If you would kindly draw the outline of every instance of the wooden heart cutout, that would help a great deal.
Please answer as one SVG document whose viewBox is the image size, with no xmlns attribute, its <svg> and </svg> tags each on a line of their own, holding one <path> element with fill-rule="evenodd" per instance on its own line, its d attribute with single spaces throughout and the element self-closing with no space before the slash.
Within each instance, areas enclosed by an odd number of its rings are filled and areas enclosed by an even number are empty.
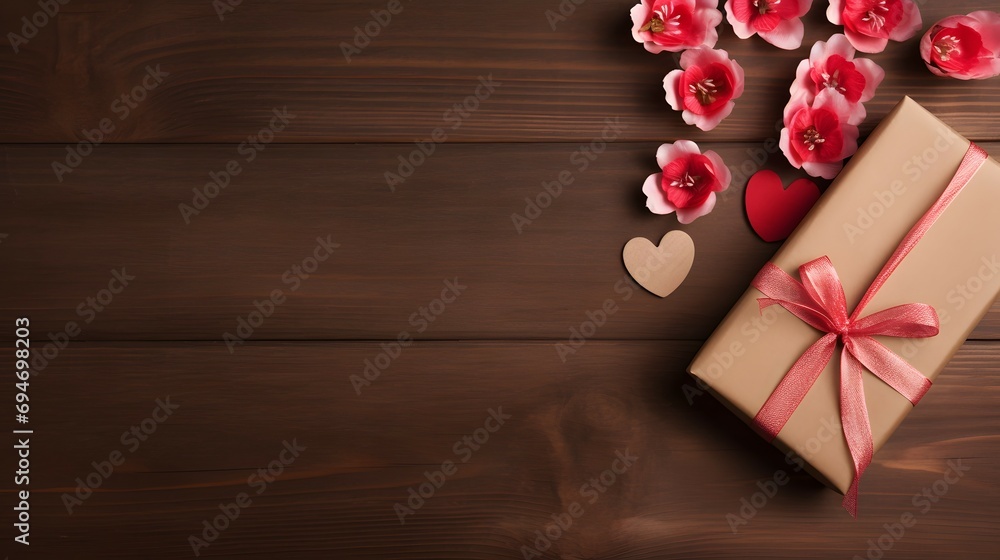
<svg viewBox="0 0 1000 560">
<path fill-rule="evenodd" d="M 815 204 L 821 195 L 819 189 L 813 181 L 804 178 L 794 181 L 786 190 L 780 177 L 775 171 L 762 170 L 752 176 L 746 190 L 745 199 L 747 214 L 752 228 L 763 240 L 769 242 L 782 241 L 788 237 Z"/>
<path fill-rule="evenodd" d="M 623 251 L 623 258 L 626 268 L 634 280 L 645 289 L 662 298 L 666 297 L 676 290 L 688 276 L 693 264 L 695 249 L 693 241 L 689 235 L 682 231 L 672 231 L 665 234 L 658 247 L 646 238 L 634 238 L 627 243 Z"/>
</svg>

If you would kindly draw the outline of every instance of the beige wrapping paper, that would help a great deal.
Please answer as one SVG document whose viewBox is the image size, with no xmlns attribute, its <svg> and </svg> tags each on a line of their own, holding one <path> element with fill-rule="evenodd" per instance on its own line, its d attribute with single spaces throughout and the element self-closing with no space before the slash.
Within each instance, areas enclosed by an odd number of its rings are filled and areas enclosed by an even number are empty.
<svg viewBox="0 0 1000 560">
<path fill-rule="evenodd" d="M 901 240 L 940 195 L 954 175 L 970 144 L 908 96 L 886 117 L 771 261 L 797 279 L 799 266 L 825 255 L 831 259 L 844 286 L 850 313 Z M 941 320 L 940 335 L 925 339 L 876 338 L 933 381 L 1000 294 L 1000 164 L 989 158 L 956 200 L 907 257 L 866 309 L 865 315 L 907 302 L 933 305 Z M 822 334 L 777 305 L 760 312 L 756 299 L 763 294 L 751 287 L 731 310 L 689 366 L 690 373 L 702 380 L 721 401 L 750 422 L 790 367 Z M 796 451 L 816 477 L 845 494 L 854 476 L 853 465 L 839 422 L 839 377 L 840 355 L 838 351 L 774 442 L 782 449 Z M 908 400 L 866 370 L 864 386 L 876 453 L 913 407 Z M 933 386 L 925 398 L 934 398 Z"/>
</svg>

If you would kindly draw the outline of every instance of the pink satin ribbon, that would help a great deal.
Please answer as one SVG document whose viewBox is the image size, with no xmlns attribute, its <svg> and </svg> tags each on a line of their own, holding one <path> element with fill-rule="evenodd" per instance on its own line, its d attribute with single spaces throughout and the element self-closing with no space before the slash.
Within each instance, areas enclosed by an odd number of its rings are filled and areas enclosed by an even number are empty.
<svg viewBox="0 0 1000 560">
<path fill-rule="evenodd" d="M 934 337 L 940 331 L 937 312 L 930 305 L 915 303 L 901 305 L 861 317 L 863 311 L 907 255 L 965 187 L 989 156 L 979 147 L 972 143 L 953 179 L 938 200 L 910 230 L 874 280 L 853 312 L 849 316 L 843 287 L 830 259 L 824 256 L 799 267 L 800 282 L 772 263 L 767 263 L 751 284 L 767 297 L 758 299 L 761 311 L 772 305 L 779 305 L 809 325 L 826 334 L 806 350 L 786 374 L 754 418 L 755 427 L 770 441 L 777 436 L 832 358 L 838 339 L 842 344 L 840 371 L 840 407 L 843 430 L 854 464 L 855 476 L 842 504 L 853 516 L 857 516 L 859 482 L 873 455 L 873 442 L 863 386 L 863 373 L 866 368 L 916 406 L 931 385 L 931 381 L 905 361 L 872 337 L 881 336 L 912 338 Z"/>
</svg>

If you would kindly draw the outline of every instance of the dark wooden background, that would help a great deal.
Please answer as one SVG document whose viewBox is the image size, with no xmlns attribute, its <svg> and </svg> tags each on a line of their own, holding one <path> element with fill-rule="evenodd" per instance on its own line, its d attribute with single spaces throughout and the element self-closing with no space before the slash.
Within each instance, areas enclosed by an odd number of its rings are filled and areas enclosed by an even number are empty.
<svg viewBox="0 0 1000 560">
<path fill-rule="evenodd" d="M 617 449 L 640 457 L 545 553 L 546 559 L 860 558 L 903 513 L 914 512 L 918 522 L 884 554 L 886 558 L 996 558 L 1000 543 L 1000 306 L 989 313 L 926 398 L 876 458 L 864 482 L 859 520 L 839 508 L 840 497 L 800 472 L 734 534 L 727 519 L 779 470 L 790 470 L 784 458 L 707 395 L 692 394 L 684 368 L 777 244 L 762 243 L 750 230 L 742 209 L 743 182 L 735 182 L 714 213 L 690 226 L 646 212 L 640 189 L 659 143 L 687 137 L 721 153 L 730 165 L 757 168 L 753 156 L 772 143 L 796 65 L 812 43 L 835 32 L 818 0 L 807 18 L 806 47 L 787 53 L 755 39 L 740 42 L 723 23 L 720 42 L 747 70 L 747 90 L 731 117 L 710 134 L 683 125 L 662 99 L 661 78 L 676 65 L 672 56 L 648 54 L 629 37 L 629 1 L 585 0 L 553 30 L 544 12 L 559 9 L 558 0 L 469 3 L 403 0 L 403 10 L 348 64 L 340 50 L 385 2 L 245 0 L 220 21 L 211 0 L 73 0 L 17 52 L 0 47 L 0 329 L 9 344 L 15 317 L 30 316 L 35 348 L 79 318 L 75 308 L 106 286 L 116 268 L 136 278 L 31 380 L 31 548 L 12 544 L 13 452 L 4 453 L 3 524 L 9 558 L 191 558 L 188 538 L 247 486 L 247 477 L 276 458 L 286 439 L 307 448 L 201 555 L 214 558 L 519 558 L 551 520 L 580 498 L 579 487 L 611 466 Z M 869 108 L 866 134 L 903 95 L 910 95 L 996 156 L 1000 150 L 1000 81 L 949 82 L 923 69 L 916 38 L 873 57 L 889 74 Z M 619 251 L 631 236 L 657 238 L 673 228 L 690 232 L 699 251 L 690 278 L 669 299 L 614 291 L 625 274 Z M 341 247 L 231 355 L 221 338 L 282 282 L 282 274 L 327 236 Z M 445 122 L 443 114 L 489 75 L 502 84 L 405 183 L 390 192 L 383 174 Z M 513 416 L 402 526 L 392 508 L 442 462 L 457 459 L 452 445 L 484 424 L 488 408 Z M 180 407 L 70 516 L 62 497 L 122 444 L 119 438 L 167 396 Z M 188 225 L 178 210 L 283 106 L 296 118 Z M 519 235 L 510 218 L 564 169 L 573 172 L 574 183 Z M 107 116 L 117 125 L 107 140 L 59 182 L 51 166 Z M 359 397 L 349 380 L 404 330 L 417 337 Z M 621 306 L 592 339 L 562 362 L 556 348 L 609 297 Z M 423 333 L 408 320 L 454 277 L 468 289 Z M 139 84 L 151 64 L 170 74 L 121 122 L 112 102 Z M 609 117 L 627 128 L 583 173 L 569 158 L 602 132 Z M 956 458 L 972 468 L 925 514 L 912 498 L 938 481 Z M 32 0 L 6 0 L 0 8 L 0 30 L 17 32 L 39 6 Z M 991 7 L 992 2 L 922 2 L 925 26 L 947 15 Z M 13 399 L 11 358 L 1 396 L 6 408 Z M 764 166 L 794 175 L 779 153 Z"/>
</svg>

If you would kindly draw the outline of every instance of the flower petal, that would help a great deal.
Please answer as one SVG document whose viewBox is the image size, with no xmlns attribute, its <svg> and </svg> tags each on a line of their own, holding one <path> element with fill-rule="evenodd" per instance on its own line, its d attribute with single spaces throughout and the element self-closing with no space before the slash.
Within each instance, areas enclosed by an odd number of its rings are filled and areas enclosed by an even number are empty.
<svg viewBox="0 0 1000 560">
<path fill-rule="evenodd" d="M 716 193 L 712 192 L 703 204 L 697 207 L 677 210 L 678 221 L 682 224 L 689 224 L 698 218 L 708 214 L 713 210 L 717 201 Z"/>
<path fill-rule="evenodd" d="M 733 93 L 732 99 L 735 100 L 743 95 L 745 87 L 745 72 L 741 65 L 734 59 L 727 60 L 727 63 L 734 76 Z"/>
<path fill-rule="evenodd" d="M 704 131 L 710 131 L 717 127 L 724 119 L 730 115 L 735 107 L 735 103 L 731 101 L 722 108 L 714 113 L 703 115 L 697 115 L 685 110 L 682 116 L 687 124 L 694 125 Z"/>
<path fill-rule="evenodd" d="M 863 123 L 867 116 L 866 107 L 860 102 L 851 104 L 847 115 L 846 122 L 856 126 Z M 839 92 L 835 95 L 841 95 Z"/>
<path fill-rule="evenodd" d="M 664 89 L 666 94 L 665 99 L 674 111 L 678 111 L 682 109 L 682 99 L 678 92 L 679 85 L 684 72 L 683 70 L 673 70 L 665 76 L 663 83 Z"/>
<path fill-rule="evenodd" d="M 779 48 L 786 50 L 793 50 L 797 49 L 801 46 L 804 34 L 804 27 L 802 21 L 797 18 L 781 21 L 772 31 L 760 32 L 760 36 L 769 43 Z"/>
<path fill-rule="evenodd" d="M 888 39 L 884 38 L 872 37 L 857 33 L 849 29 L 845 29 L 845 35 L 853 46 L 859 51 L 867 53 L 879 53 L 884 51 L 888 43 Z"/>
<path fill-rule="evenodd" d="M 727 20 L 733 28 L 735 34 L 741 39 L 747 39 L 753 36 L 756 32 L 749 22 L 743 22 L 737 19 L 733 4 L 735 0 L 727 0 L 725 7 Z"/>
<path fill-rule="evenodd" d="M 660 186 L 662 179 L 662 173 L 657 173 L 649 176 L 644 183 L 642 191 L 647 197 L 647 207 L 652 213 L 663 215 L 671 213 L 676 210 L 667 200 Z"/>
<path fill-rule="evenodd" d="M 702 45 L 710 48 L 714 48 L 718 41 L 718 25 L 723 21 L 723 16 L 721 11 L 712 9 L 714 10 L 706 10 L 703 14 L 705 24 L 708 26 L 705 38 Z"/>
<path fill-rule="evenodd" d="M 859 145 L 858 141 L 860 132 L 857 126 L 847 124 L 843 128 L 843 150 L 841 157 L 845 159 L 851 157 L 858 151 Z"/>
<path fill-rule="evenodd" d="M 714 151 L 708 150 L 703 155 L 710 160 L 715 172 L 719 184 L 715 190 L 719 192 L 724 191 L 729 187 L 732 181 L 732 173 L 720 155 Z"/>
<path fill-rule="evenodd" d="M 706 66 L 712 63 L 716 63 L 729 64 L 729 56 L 726 51 L 719 49 L 719 50 L 703 47 L 688 49 L 680 56 L 680 68 L 687 69 L 696 66 Z"/>
<path fill-rule="evenodd" d="M 902 20 L 889 32 L 889 39 L 896 41 L 905 41 L 916 35 L 922 27 L 922 20 L 920 11 L 916 4 L 911 0 L 902 0 L 903 9 L 902 16 Z"/>
<path fill-rule="evenodd" d="M 838 162 L 827 163 L 807 162 L 803 162 L 802 167 L 810 176 L 819 177 L 826 179 L 834 179 L 840 172 L 843 168 L 843 161 Z"/>
<path fill-rule="evenodd" d="M 803 94 L 814 95 L 814 83 L 811 78 L 810 73 L 812 67 L 809 60 L 803 59 L 799 64 L 796 70 L 796 76 L 789 90 L 791 97 L 794 98 Z"/>
<path fill-rule="evenodd" d="M 841 122 L 845 122 L 850 114 L 852 109 L 852 104 L 842 95 L 825 87 L 816 97 L 813 106 L 814 109 L 823 108 L 827 109 L 835 113 L 839 117 Z"/>
<path fill-rule="evenodd" d="M 833 34 L 826 42 L 817 42 L 812 49 L 810 56 L 810 60 L 815 63 L 825 60 L 831 56 L 839 54 L 847 61 L 853 60 L 856 54 L 856 50 L 847 37 L 842 33 Z"/>
<path fill-rule="evenodd" d="M 643 43 L 647 41 L 648 37 L 648 33 L 639 31 L 645 24 L 646 19 L 649 17 L 650 9 L 644 2 L 640 2 L 631 9 L 630 14 L 633 23 L 632 32 L 633 37 L 636 42 Z"/>
<path fill-rule="evenodd" d="M 842 13 L 844 8 L 844 0 L 830 0 L 830 2 L 827 11 L 827 16 L 828 20 L 835 25 L 843 25 Z"/>
<path fill-rule="evenodd" d="M 702 154 L 697 144 L 689 140 L 678 140 L 673 143 L 666 143 L 661 145 L 658 150 L 656 156 L 657 164 L 661 169 L 665 168 L 673 161 L 687 155 L 695 155 Z"/>
<path fill-rule="evenodd" d="M 788 127 L 781 129 L 779 140 L 779 146 L 782 152 L 791 165 L 797 169 L 801 169 L 802 165 L 798 158 L 797 154 L 791 149 L 790 140 L 790 133 Z"/>
<path fill-rule="evenodd" d="M 858 58 L 853 61 L 857 70 L 864 76 L 866 81 L 864 90 L 859 101 L 864 102 L 870 101 L 875 95 L 877 89 L 883 81 L 885 76 L 885 72 L 883 68 L 873 61 L 866 58 Z"/>
<path fill-rule="evenodd" d="M 1000 56 L 1000 13 L 984 10 L 970 13 L 968 16 L 981 24 L 973 27 L 982 35 L 984 47 L 992 52 L 995 58 Z"/>
</svg>

